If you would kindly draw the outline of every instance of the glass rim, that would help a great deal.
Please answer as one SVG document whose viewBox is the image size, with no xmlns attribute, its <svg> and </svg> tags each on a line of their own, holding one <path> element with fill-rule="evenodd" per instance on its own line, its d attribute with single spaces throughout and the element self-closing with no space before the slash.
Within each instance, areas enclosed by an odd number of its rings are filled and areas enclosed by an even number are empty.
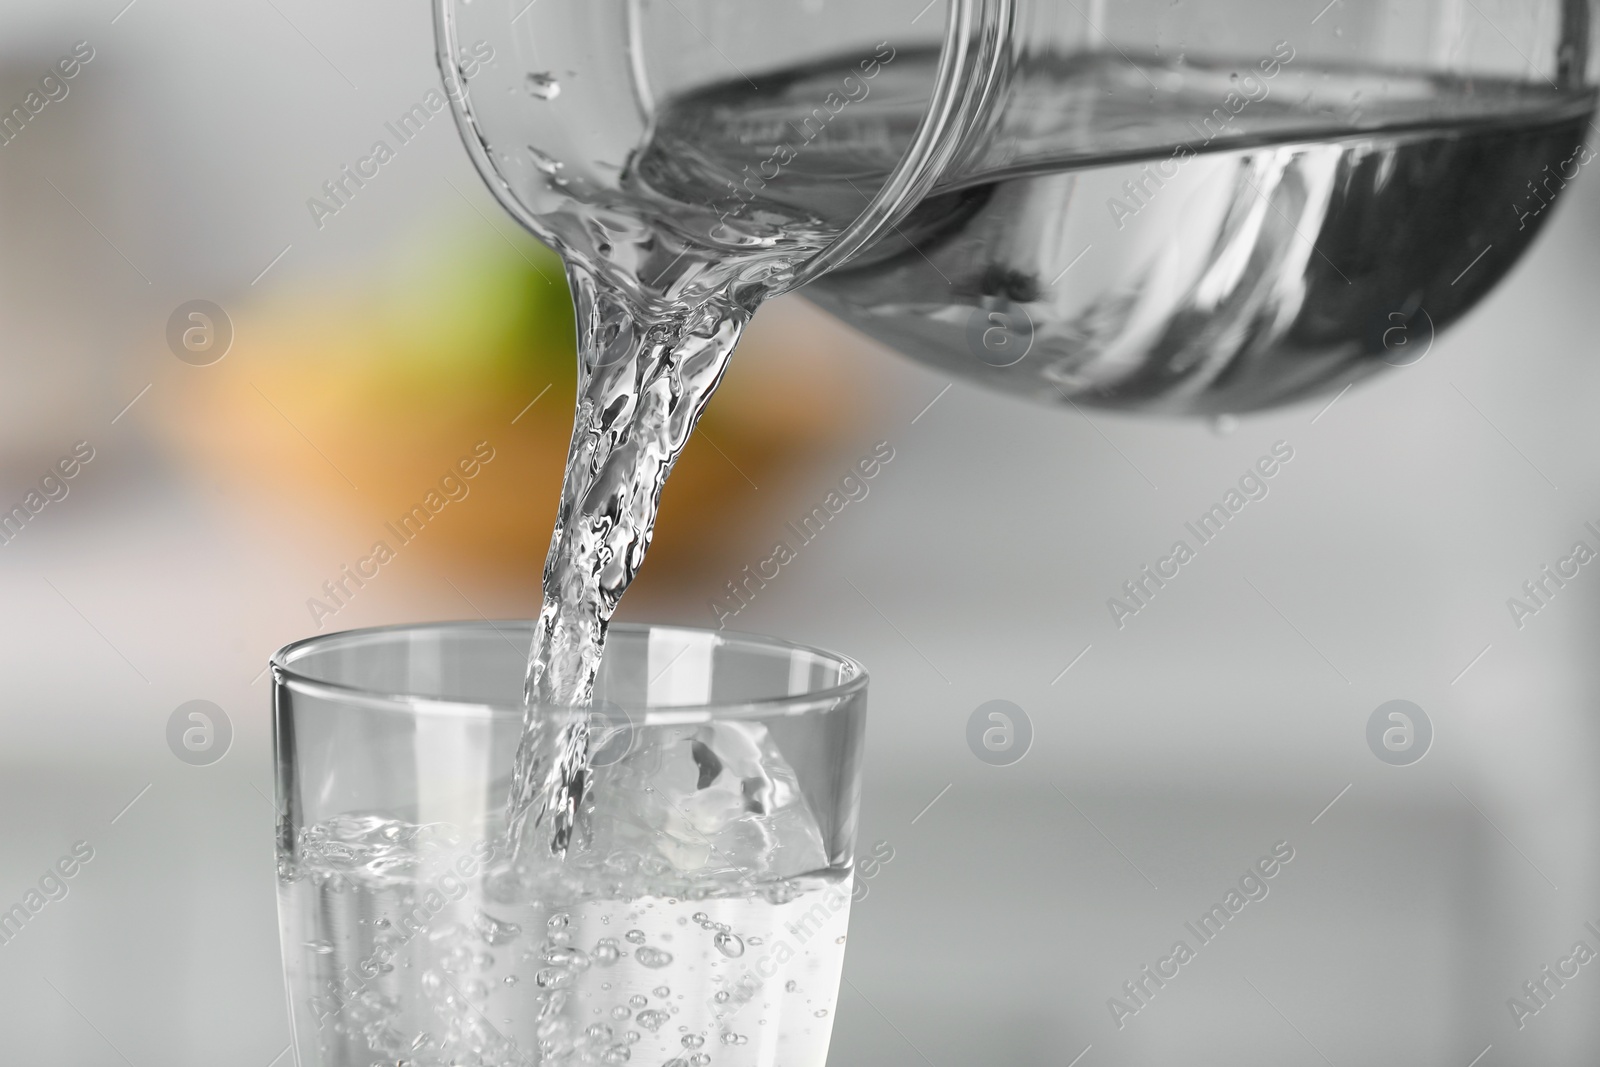
<svg viewBox="0 0 1600 1067">
<path fill-rule="evenodd" d="M 465 619 L 356 628 L 298 639 L 277 649 L 268 660 L 275 689 L 281 687 L 343 703 L 405 716 L 444 715 L 457 717 L 523 719 L 526 707 L 519 701 L 503 703 L 461 700 L 397 691 L 385 691 L 319 679 L 294 668 L 295 660 L 331 642 L 431 631 L 482 631 L 504 636 L 506 630 L 526 630 L 531 638 L 536 619 Z M 724 720 L 802 715 L 832 708 L 868 687 L 869 672 L 857 659 L 824 648 L 743 631 L 652 623 L 627 622 L 610 625 L 609 633 L 646 633 L 659 630 L 704 635 L 721 643 L 744 642 L 770 650 L 808 653 L 839 666 L 848 676 L 840 683 L 805 693 L 733 702 L 632 707 L 620 706 L 635 726 L 679 725 Z"/>
</svg>

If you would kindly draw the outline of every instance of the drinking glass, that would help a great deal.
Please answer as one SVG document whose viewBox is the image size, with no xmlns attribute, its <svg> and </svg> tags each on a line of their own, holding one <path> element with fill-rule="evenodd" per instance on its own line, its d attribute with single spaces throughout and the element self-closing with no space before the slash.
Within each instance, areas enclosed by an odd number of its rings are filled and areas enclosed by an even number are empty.
<svg viewBox="0 0 1600 1067">
<path fill-rule="evenodd" d="M 631 1063 L 680 1067 L 822 1067 L 830 1039 L 851 898 L 867 680 L 863 667 L 846 657 L 757 637 L 662 626 L 612 627 L 591 720 L 593 789 L 565 863 L 538 849 L 513 857 L 502 835 L 512 760 L 523 720 L 522 684 L 532 622 L 467 622 L 392 627 L 320 636 L 289 645 L 273 657 L 280 924 L 298 1067 Z"/>
<path fill-rule="evenodd" d="M 1595 101 L 1597 0 L 678 0 L 436 0 L 440 62 L 469 152 L 500 202 L 539 238 L 619 292 L 691 302 L 707 298 L 688 284 L 699 259 L 714 258 L 761 298 L 804 286 L 819 305 L 914 359 L 1043 402 L 1186 414 L 1226 414 L 1289 403 L 1415 361 L 1508 273 L 1549 218 L 1551 204 L 1593 157 L 1583 144 Z"/>
</svg>

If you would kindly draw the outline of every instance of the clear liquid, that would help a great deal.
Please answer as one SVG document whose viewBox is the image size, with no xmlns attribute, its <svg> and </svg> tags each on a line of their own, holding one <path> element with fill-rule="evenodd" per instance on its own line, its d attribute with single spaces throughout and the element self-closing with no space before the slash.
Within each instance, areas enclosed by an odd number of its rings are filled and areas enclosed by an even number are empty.
<svg viewBox="0 0 1600 1067">
<path fill-rule="evenodd" d="M 942 177 L 930 200 L 952 191 L 1030 175 L 1053 174 L 1163 158 L 1182 145 L 1196 151 L 1343 140 L 1358 136 L 1474 126 L 1497 127 L 1581 116 L 1593 106 L 1593 91 L 1526 82 L 1309 65 L 1286 46 L 1275 54 L 1242 64 L 1189 60 L 1181 64 L 1109 53 L 1029 57 L 979 132 L 969 136 L 957 163 Z M 864 194 L 876 192 L 909 145 L 923 113 L 938 54 L 923 50 L 899 53 L 868 80 L 849 62 L 826 63 L 763 77 L 760 91 L 736 79 L 671 100 L 657 117 L 654 135 L 636 162 L 640 182 L 685 208 L 712 203 L 752 229 L 764 224 L 820 236 L 836 232 L 861 212 Z"/>
<path fill-rule="evenodd" d="M 941 186 L 888 237 L 817 287 L 818 300 L 871 333 L 951 369 L 1045 398 L 1175 410 L 1241 410 L 1301 395 L 1356 367 L 1381 366 L 1395 324 L 1438 326 L 1461 314 L 1495 282 L 1535 233 L 1554 188 L 1529 184 L 1568 150 L 1594 104 L 1590 93 L 1516 83 L 1310 67 L 1286 50 L 1241 66 L 1132 60 L 1119 56 L 1031 57 Z M 587 719 L 547 711 L 589 703 L 611 613 L 645 557 L 661 491 L 747 320 L 766 297 L 787 287 L 795 267 L 859 214 L 906 150 L 921 115 L 936 56 L 910 52 L 880 58 L 870 78 L 856 59 L 714 86 L 667 103 L 623 176 L 626 206 L 572 189 L 548 220 L 572 273 L 583 365 L 574 435 L 528 675 L 529 722 L 517 758 L 509 827 L 519 842 L 531 824 L 549 835 L 539 845 L 560 856 L 578 839 L 590 776 Z M 1029 316 L 1026 359 L 997 367 L 988 338 L 1005 340 L 1017 307 Z M 1071 273 L 1080 246 L 1104 243 L 1113 262 Z M 1450 279 L 1487 245 L 1470 279 Z M 535 156 L 531 164 L 554 185 L 563 180 Z M 1091 241 L 1085 219 L 1114 228 Z"/>
<path fill-rule="evenodd" d="M 685 880 L 657 857 L 622 850 L 561 865 L 514 865 L 498 849 L 504 828 L 417 825 L 380 817 L 343 817 L 302 831 L 296 858 L 280 872 L 280 912 L 299 1053 L 338 1067 L 477 1065 L 483 1067 L 633 1063 L 674 1067 L 821 1067 L 825 1063 L 841 969 L 852 884 L 848 872 L 834 871 L 787 879 Z"/>
<path fill-rule="evenodd" d="M 820 279 L 806 295 L 857 328 L 925 362 L 1037 400 L 1185 414 L 1222 414 L 1278 405 L 1408 361 L 1493 287 L 1537 235 L 1553 201 L 1589 157 L 1582 148 L 1594 95 L 1545 85 L 1309 66 L 1286 49 L 1251 64 L 1177 66 L 1110 55 L 1031 59 L 987 134 L 899 227 L 846 267 Z M 638 171 L 664 194 L 688 201 L 710 189 L 753 221 L 792 214 L 817 231 L 839 226 L 861 207 L 911 138 L 933 56 L 901 54 L 836 114 L 815 108 L 849 73 L 840 66 L 795 72 L 758 94 L 731 82 L 677 102 L 665 114 Z"/>
</svg>

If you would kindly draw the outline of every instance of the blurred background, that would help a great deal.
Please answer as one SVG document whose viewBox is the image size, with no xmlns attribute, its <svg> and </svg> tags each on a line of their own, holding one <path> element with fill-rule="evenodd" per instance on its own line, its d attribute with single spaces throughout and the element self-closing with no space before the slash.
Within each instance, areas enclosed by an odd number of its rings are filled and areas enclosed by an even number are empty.
<svg viewBox="0 0 1600 1067">
<path fill-rule="evenodd" d="M 855 911 L 832 1063 L 912 1064 L 1593 1064 L 1600 1049 L 1600 963 L 1558 984 L 1542 977 L 1582 941 L 1600 951 L 1596 697 L 1600 572 L 1587 566 L 1520 620 L 1507 603 L 1582 542 L 1600 549 L 1600 366 L 1594 359 L 1600 188 L 1580 180 L 1511 280 L 1420 362 L 1336 399 L 1214 427 L 1047 410 L 954 384 L 859 339 L 794 297 L 764 309 L 668 492 L 652 557 L 622 616 L 714 626 L 714 601 L 882 441 L 894 459 L 729 625 L 851 652 L 874 673 L 862 845 L 888 841 L 894 854 Z M 8 1062 L 80 1065 L 286 1064 L 288 1038 L 275 922 L 267 655 L 312 631 L 415 620 L 532 614 L 572 410 L 571 320 L 557 261 L 504 218 L 471 170 L 447 113 L 438 113 L 332 215 L 307 206 L 438 84 L 425 2 L 61 0 L 0 4 L 0 111 L 30 111 L 0 150 L 0 505 L 38 511 L 1 550 L 0 911 L 22 901 L 78 841 L 94 856 L 0 951 L 0 1023 Z M 1281 441 L 1294 455 L 1255 500 L 1120 629 L 1108 604 Z M 1270 889 L 1121 1026 L 1111 1007 L 1246 871 L 1283 841 L 1295 852 Z M 458 462 L 485 445 L 493 460 L 354 594 L 327 591 Z M 1433 725 L 1426 759 L 1397 768 L 1368 747 L 1368 718 L 1390 699 L 1414 701 Z M 1012 701 L 1032 725 L 1026 758 L 993 767 L 968 748 L 968 719 L 989 700 Z M 224 758 L 196 767 L 169 748 L 168 718 L 197 698 L 222 707 L 232 727 Z M 193 300 L 221 308 L 197 353 L 178 346 Z M 66 55 L 80 68 L 35 114 L 25 102 Z M 1519 1020 L 1507 1001 L 1544 980 L 1546 1005 Z M 73 477 L 40 484 L 78 449 Z"/>
</svg>

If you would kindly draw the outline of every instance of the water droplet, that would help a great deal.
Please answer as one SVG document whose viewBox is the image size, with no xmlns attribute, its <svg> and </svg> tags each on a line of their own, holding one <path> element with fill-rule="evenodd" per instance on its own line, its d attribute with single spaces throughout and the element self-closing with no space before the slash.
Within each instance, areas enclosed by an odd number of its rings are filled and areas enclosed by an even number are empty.
<svg viewBox="0 0 1600 1067">
<path fill-rule="evenodd" d="M 820 1009 L 814 1012 L 814 1016 L 818 1018 L 825 1018 L 828 1014 L 828 1009 Z"/>
<path fill-rule="evenodd" d="M 610 1026 L 603 1023 L 597 1022 L 590 1025 L 585 1031 L 586 1036 L 591 1040 L 597 1043 L 610 1043 L 613 1039 L 614 1032 Z"/>
<path fill-rule="evenodd" d="M 695 1034 L 687 1034 L 681 1038 L 681 1044 L 687 1049 L 697 1049 L 703 1046 L 705 1038 L 701 1035 Z"/>
<path fill-rule="evenodd" d="M 723 955 L 729 958 L 738 958 L 744 954 L 745 948 L 743 940 L 737 935 L 723 930 L 714 937 L 714 945 Z"/>
<path fill-rule="evenodd" d="M 629 1006 L 635 1009 L 640 1009 L 646 1007 L 648 1000 L 644 995 L 639 994 L 635 994 L 630 997 L 628 1002 Z"/>
<path fill-rule="evenodd" d="M 670 987 L 664 985 L 653 988 L 652 994 L 658 998 L 664 999 L 671 995 Z"/>
<path fill-rule="evenodd" d="M 631 1054 L 626 1045 L 616 1045 L 608 1049 L 601 1057 L 603 1063 L 612 1064 L 618 1064 L 627 1062 Z"/>
<path fill-rule="evenodd" d="M 629 942 L 636 945 L 641 945 L 645 943 L 646 939 L 645 933 L 639 929 L 631 929 L 625 933 L 624 938 Z"/>
<path fill-rule="evenodd" d="M 491 945 L 503 945 L 515 940 L 521 933 L 521 927 L 517 924 L 496 918 L 480 910 L 475 917 L 474 925 L 481 939 Z"/>
<path fill-rule="evenodd" d="M 508 975 L 502 980 L 504 985 L 508 987 L 515 986 L 519 981 L 518 976 L 514 975 Z"/>
<path fill-rule="evenodd" d="M 565 928 L 569 923 L 569 916 L 565 913 L 558 913 L 551 916 L 547 921 L 547 925 L 551 930 L 555 930 Z"/>
<path fill-rule="evenodd" d="M 634 954 L 636 960 L 643 966 L 654 969 L 664 968 L 672 963 L 674 957 L 669 953 L 649 947 L 640 947 Z"/>
<path fill-rule="evenodd" d="M 612 1018 L 619 1020 L 624 1020 L 630 1017 L 632 1013 L 628 1007 L 621 1005 L 616 1005 L 611 1010 L 610 1014 Z"/>
<path fill-rule="evenodd" d="M 835 939 L 835 944 L 839 945 L 843 945 L 846 941 L 846 937 L 842 935 Z"/>
<path fill-rule="evenodd" d="M 797 981 L 792 979 L 786 983 L 785 988 L 786 992 L 795 992 L 797 988 Z"/>
<path fill-rule="evenodd" d="M 597 943 L 592 955 L 593 962 L 600 966 L 609 966 L 615 963 L 620 958 L 621 952 L 614 938 L 602 938 Z"/>
<path fill-rule="evenodd" d="M 536 72 L 527 74 L 525 82 L 529 93 L 536 98 L 544 100 L 552 100 L 560 95 L 561 86 L 554 76 L 547 72 Z"/>
<path fill-rule="evenodd" d="M 388 929 L 391 925 L 391 921 L 387 918 L 381 917 L 373 921 L 374 926 L 379 929 Z"/>
<path fill-rule="evenodd" d="M 714 994 L 714 1001 L 719 1004 L 726 1003 L 730 998 L 730 994 L 724 990 Z"/>
<path fill-rule="evenodd" d="M 638 1024 L 653 1032 L 657 1030 L 671 1018 L 667 1012 L 656 1009 L 649 1009 L 638 1013 L 637 1020 Z"/>
<path fill-rule="evenodd" d="M 711 1057 L 705 1053 L 697 1053 L 690 1057 L 690 1061 L 691 1067 L 706 1067 L 711 1061 Z"/>
<path fill-rule="evenodd" d="M 703 926 L 710 922 L 708 914 L 702 911 L 694 913 L 692 917 L 693 921 Z"/>
<path fill-rule="evenodd" d="M 745 939 L 747 944 L 753 946 L 759 946 L 763 944 L 763 939 L 758 936 L 752 936 Z"/>
<path fill-rule="evenodd" d="M 734 1033 L 730 1031 L 722 1034 L 720 1039 L 723 1044 L 729 1046 L 737 1046 L 747 1044 L 748 1040 L 746 1036 Z"/>
</svg>

